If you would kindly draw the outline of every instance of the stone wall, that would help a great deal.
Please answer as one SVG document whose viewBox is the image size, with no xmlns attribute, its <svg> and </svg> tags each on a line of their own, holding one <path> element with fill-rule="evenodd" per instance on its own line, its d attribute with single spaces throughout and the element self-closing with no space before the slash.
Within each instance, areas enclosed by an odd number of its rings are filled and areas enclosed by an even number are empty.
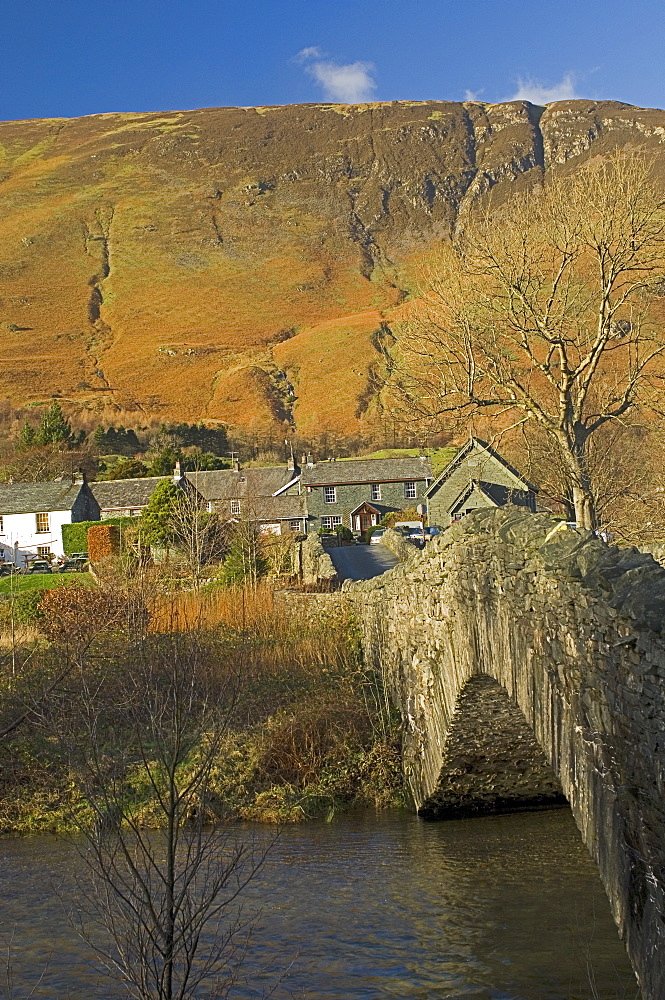
<svg viewBox="0 0 665 1000">
<path fill-rule="evenodd" d="M 471 514 L 392 571 L 367 582 L 345 585 L 345 593 L 356 600 L 364 637 L 365 656 L 382 667 L 391 693 L 404 718 L 404 776 L 416 808 L 426 815 L 450 815 L 456 804 L 465 811 L 555 799 L 562 789 L 585 841 L 597 864 L 646 1000 L 661 1000 L 665 993 L 665 635 L 665 569 L 635 549 L 619 550 L 550 518 L 506 508 Z M 479 739 L 496 725 L 500 740 Z M 502 704 L 497 685 L 506 693 Z"/>
<path fill-rule="evenodd" d="M 418 551 L 417 547 L 410 542 L 399 532 L 389 528 L 390 529 L 386 529 L 379 544 L 383 544 L 393 552 L 401 562 L 405 562 Z"/>
<path fill-rule="evenodd" d="M 299 556 L 299 564 L 295 571 L 303 584 L 309 585 L 326 584 L 331 585 L 338 581 L 337 572 L 328 553 L 324 549 L 319 536 L 311 533 L 304 542 L 300 543 L 298 548 Z"/>
</svg>

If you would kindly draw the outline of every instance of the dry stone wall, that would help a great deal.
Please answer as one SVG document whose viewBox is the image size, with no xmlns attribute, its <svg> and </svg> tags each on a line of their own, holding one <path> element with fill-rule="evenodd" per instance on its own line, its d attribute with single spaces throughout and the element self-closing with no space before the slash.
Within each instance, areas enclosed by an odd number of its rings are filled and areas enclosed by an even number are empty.
<svg viewBox="0 0 665 1000">
<path fill-rule="evenodd" d="M 416 808 L 427 816 L 547 801 L 565 793 L 584 840 L 595 859 L 646 1000 L 661 1000 L 665 995 L 665 639 L 665 570 L 647 554 L 609 547 L 586 532 L 572 531 L 549 517 L 505 508 L 471 514 L 391 571 L 370 581 L 344 585 L 344 592 L 355 601 L 362 624 L 365 656 L 383 668 L 388 687 L 404 718 L 404 776 Z"/>
</svg>

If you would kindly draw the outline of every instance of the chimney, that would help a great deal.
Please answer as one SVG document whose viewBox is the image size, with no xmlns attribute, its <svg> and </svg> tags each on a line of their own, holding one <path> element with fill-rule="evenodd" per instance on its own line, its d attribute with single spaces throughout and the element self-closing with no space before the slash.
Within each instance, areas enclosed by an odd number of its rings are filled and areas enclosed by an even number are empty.
<svg viewBox="0 0 665 1000">
<path fill-rule="evenodd" d="M 173 480 L 174 484 L 178 485 L 182 478 L 181 464 L 179 460 L 177 460 L 174 467 L 173 476 Z"/>
<path fill-rule="evenodd" d="M 303 453 L 301 459 L 301 468 L 305 467 L 307 463 L 307 457 L 305 453 Z"/>
<path fill-rule="evenodd" d="M 308 467 L 312 467 L 314 464 L 311 453 L 308 453 L 307 456 L 306 462 Z"/>
<path fill-rule="evenodd" d="M 83 470 L 79 470 L 74 473 L 73 478 L 73 483 L 76 485 L 81 485 L 87 482 L 86 475 Z"/>
<path fill-rule="evenodd" d="M 239 458 L 235 456 L 232 460 L 232 467 L 233 471 L 238 472 L 240 471 Z"/>
<path fill-rule="evenodd" d="M 292 452 L 287 461 L 287 467 L 288 471 L 294 471 L 295 469 L 295 460 L 293 455 Z"/>
</svg>

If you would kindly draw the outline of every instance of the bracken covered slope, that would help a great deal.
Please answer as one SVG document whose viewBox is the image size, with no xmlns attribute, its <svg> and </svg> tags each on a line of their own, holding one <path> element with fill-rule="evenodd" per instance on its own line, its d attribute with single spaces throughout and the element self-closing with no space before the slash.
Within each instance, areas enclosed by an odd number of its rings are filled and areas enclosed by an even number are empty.
<svg viewBox="0 0 665 1000">
<path fill-rule="evenodd" d="M 424 102 L 213 109 L 153 114 L 107 114 L 83 118 L 0 123 L 0 394 L 20 403 L 57 393 L 85 408 L 139 410 L 156 417 L 215 420 L 256 429 L 290 421 L 305 435 L 329 428 L 355 432 L 372 418 L 372 373 L 380 362 L 381 338 L 394 310 L 409 292 L 409 269 L 431 242 L 445 236 L 457 217 L 492 187 L 507 192 L 562 164 L 580 163 L 617 145 L 646 147 L 664 162 L 665 112 L 606 102 L 572 101 L 541 108 L 522 102 L 494 105 Z"/>
</svg>

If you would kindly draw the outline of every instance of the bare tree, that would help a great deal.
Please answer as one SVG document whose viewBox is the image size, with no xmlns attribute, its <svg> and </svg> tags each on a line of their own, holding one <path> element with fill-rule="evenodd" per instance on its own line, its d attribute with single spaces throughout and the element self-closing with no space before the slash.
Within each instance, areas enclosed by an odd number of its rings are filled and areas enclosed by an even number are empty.
<svg viewBox="0 0 665 1000">
<path fill-rule="evenodd" d="M 233 702 L 227 679 L 220 680 L 203 636 L 195 632 L 148 638 L 118 670 L 81 678 L 81 718 L 70 734 L 69 758 L 93 817 L 88 821 L 77 816 L 77 825 L 84 837 L 81 853 L 88 875 L 80 880 L 81 905 L 74 917 L 79 932 L 95 951 L 109 974 L 119 979 L 135 1000 L 183 1000 L 196 996 L 226 997 L 238 975 L 246 935 L 251 925 L 236 900 L 263 860 L 218 818 L 219 809 L 210 788 L 210 778 L 220 751 L 227 714 Z"/>
<path fill-rule="evenodd" d="M 543 187 L 515 197 L 506 205 L 469 217 L 464 229 L 442 247 L 424 275 L 422 291 L 398 339 L 399 362 L 394 384 L 413 409 L 427 418 L 468 419 L 483 412 L 504 427 L 528 421 L 538 425 L 556 448 L 579 527 L 595 528 L 596 514 L 589 451 L 594 435 L 608 423 L 622 420 L 637 405 L 660 405 L 665 387 L 661 362 L 665 345 L 658 309 L 665 269 L 665 201 L 650 179 L 650 165 L 640 154 L 620 152 L 603 160 L 594 160 L 571 175 L 547 176 Z"/>
<path fill-rule="evenodd" d="M 200 588 L 204 566 L 213 561 L 220 562 L 226 552 L 229 530 L 222 515 L 218 512 L 208 510 L 207 503 L 191 485 L 186 485 L 181 490 L 177 499 L 170 507 L 167 520 L 176 545 L 184 555 L 195 591 Z"/>
</svg>

